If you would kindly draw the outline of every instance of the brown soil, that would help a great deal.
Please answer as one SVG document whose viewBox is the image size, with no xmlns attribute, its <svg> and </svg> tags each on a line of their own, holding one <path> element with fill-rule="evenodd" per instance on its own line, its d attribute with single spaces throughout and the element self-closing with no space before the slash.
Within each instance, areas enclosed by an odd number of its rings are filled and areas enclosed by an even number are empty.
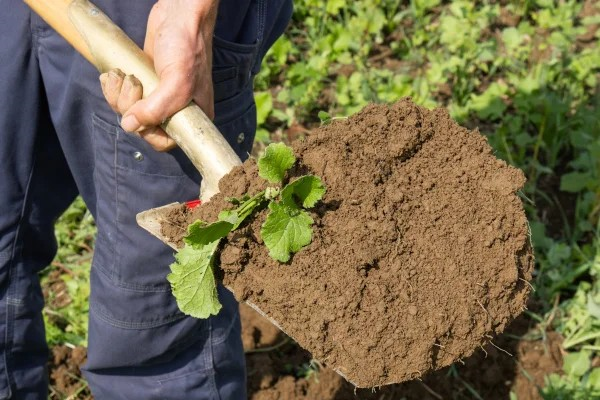
<svg viewBox="0 0 600 400">
<path fill-rule="evenodd" d="M 46 284 L 43 289 L 43 293 L 46 304 L 53 309 L 57 309 L 65 307 L 70 304 L 72 300 L 68 293 L 67 285 L 60 275 L 62 275 L 62 271 L 58 269 L 54 269 L 49 273 Z"/>
<path fill-rule="evenodd" d="M 86 383 L 81 377 L 80 367 L 85 363 L 87 354 L 85 347 L 79 346 L 72 348 L 63 345 L 53 347 L 51 357 L 49 362 L 51 394 L 48 399 L 62 399 L 68 396 L 73 396 L 68 398 L 87 399 L 91 399 L 91 395 Z"/>
<path fill-rule="evenodd" d="M 242 305 L 240 309 L 242 321 L 242 335 L 246 356 L 248 379 L 248 399 L 253 400 L 389 400 L 402 398 L 408 400 L 426 400 L 475 398 L 469 387 L 485 400 L 507 400 L 512 390 L 519 399 L 542 400 L 537 389 L 543 385 L 545 375 L 561 371 L 562 360 L 561 347 L 562 337 L 554 332 L 547 332 L 545 340 L 516 339 L 528 332 L 539 336 L 539 332 L 532 328 L 531 322 L 522 315 L 506 328 L 507 335 L 502 335 L 462 362 L 427 375 L 421 380 L 416 380 L 397 385 L 386 386 L 373 392 L 366 389 L 359 389 L 355 391 L 354 387 L 329 368 L 310 368 L 311 355 L 301 348 L 282 332 L 248 306 Z M 78 392 L 81 387 L 79 368 L 82 362 L 83 348 L 72 350 L 64 346 L 54 347 L 50 364 L 52 389 L 50 399 L 60 399 L 68 397 L 74 400 L 92 400 L 89 390 Z"/>
<path fill-rule="evenodd" d="M 275 327 L 247 306 L 241 306 L 244 345 L 247 352 L 246 358 L 248 370 L 248 398 L 252 400 L 282 400 L 286 399 L 309 400 L 390 400 L 395 399 L 424 400 L 480 398 L 488 400 L 507 400 L 512 392 L 520 399 L 542 400 L 538 390 L 543 387 L 545 375 L 561 372 L 562 360 L 561 347 L 562 337 L 554 332 L 547 332 L 544 340 L 517 339 L 518 336 L 540 336 L 540 332 L 533 328 L 530 321 L 523 317 L 517 319 L 507 327 L 506 333 L 493 340 L 494 345 L 488 344 L 460 363 L 429 374 L 422 378 L 401 384 L 386 386 L 378 390 L 356 389 L 329 368 L 322 368 L 304 376 L 311 358 L 309 354 L 296 345 Z"/>
<path fill-rule="evenodd" d="M 600 26 L 600 24 L 595 23 L 587 25 L 586 32 L 578 36 L 577 39 L 578 45 L 583 48 L 584 47 L 589 47 L 593 46 L 596 38 L 596 34 Z M 583 5 L 578 17 L 583 21 L 583 19 L 597 15 L 600 11 L 600 6 L 598 6 L 597 1 L 589 0 L 585 0 Z"/>
<path fill-rule="evenodd" d="M 258 232 L 266 214 L 262 210 L 252 223 L 229 235 L 220 257 L 220 267 L 225 285 L 232 289 L 239 300 L 252 302 L 279 323 L 281 327 L 315 358 L 342 373 L 359 387 L 372 387 L 413 379 L 467 357 L 508 324 L 525 307 L 533 265 L 527 225 L 521 202 L 515 193 L 525 183 L 522 172 L 497 159 L 484 137 L 457 125 L 443 109 L 426 110 L 405 99 L 391 106 L 369 106 L 352 117 L 315 130 L 293 148 L 301 161 L 289 176 L 294 177 L 310 172 L 322 177 L 329 191 L 313 213 L 315 221 L 313 243 L 294 256 L 289 265 L 280 265 L 269 257 Z M 265 186 L 258 177 L 255 164 L 251 159 L 221 180 L 221 192 L 211 202 L 180 217 L 177 226 L 199 219 L 213 221 L 221 208 L 228 207 L 224 197 L 256 192 Z"/>
</svg>

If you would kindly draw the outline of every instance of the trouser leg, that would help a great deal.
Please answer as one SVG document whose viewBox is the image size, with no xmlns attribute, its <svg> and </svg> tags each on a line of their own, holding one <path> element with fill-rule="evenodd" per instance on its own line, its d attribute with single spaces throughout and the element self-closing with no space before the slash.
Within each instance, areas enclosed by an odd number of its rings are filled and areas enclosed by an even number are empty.
<svg viewBox="0 0 600 400">
<path fill-rule="evenodd" d="M 86 374 L 93 392 L 98 399 L 245 398 L 244 365 L 237 305 L 230 293 L 220 287 L 219 294 L 224 307 L 220 315 L 203 322 L 187 317 L 178 312 L 165 279 L 172 257 L 171 250 L 137 227 L 133 218 L 138 211 L 173 201 L 183 201 L 197 196 L 199 175 L 179 150 L 162 154 L 156 153 L 144 142 L 118 128 L 116 117 L 101 98 L 96 71 L 72 51 L 68 45 L 26 9 L 22 2 L 12 1 L 0 16 L 0 56 L 3 61 L 0 65 L 0 155 L 4 161 L 0 174 L 0 379 L 0 398 L 44 398 L 46 390 L 46 350 L 41 313 L 43 302 L 36 273 L 51 261 L 55 251 L 52 222 L 76 195 L 74 180 L 98 224 L 98 237 L 91 274 L 92 290 L 90 303 L 89 352 Z M 256 120 L 252 91 L 252 68 L 276 35 L 268 15 L 289 18 L 289 7 L 267 7 L 266 1 L 252 1 L 246 18 L 251 36 L 238 43 L 215 38 L 213 79 L 215 83 L 216 124 L 241 157 L 245 158 L 251 148 Z M 146 17 L 153 1 L 128 2 L 100 1 L 99 6 L 104 9 L 140 44 L 143 38 Z"/>
<path fill-rule="evenodd" d="M 47 394 L 47 375 L 46 371 L 47 353 L 42 316 L 43 298 L 37 273 L 50 263 L 55 253 L 54 221 L 76 196 L 76 189 L 50 121 L 45 96 L 40 85 L 40 75 L 34 50 L 37 32 L 31 28 L 28 10 L 22 2 L 14 1 L 0 13 L 0 117 L 0 206 L 0 398 L 31 399 L 44 399 Z"/>
<path fill-rule="evenodd" d="M 39 40 L 38 54 L 44 83 L 50 102 L 50 111 L 65 155 L 79 189 L 96 220 L 98 231 L 91 275 L 88 360 L 84 372 L 94 395 L 99 399 L 245 399 L 245 371 L 237 304 L 230 292 L 219 286 L 219 294 L 223 307 L 219 315 L 204 321 L 187 317 L 179 312 L 165 277 L 173 260 L 172 250 L 137 226 L 134 216 L 140 211 L 175 201 L 183 201 L 197 197 L 200 177 L 180 149 L 159 154 L 138 137 L 124 132 L 118 127 L 116 115 L 109 109 L 101 95 L 96 71 L 49 29 L 48 34 Z M 215 123 L 240 156 L 245 159 L 251 148 L 256 126 L 256 112 L 252 92 L 252 69 L 263 49 L 267 10 L 266 1 L 251 2 L 244 20 L 253 36 L 238 43 L 215 37 L 213 54 L 216 116 Z M 98 5 L 110 15 L 138 44 L 142 43 L 147 15 L 153 1 L 121 2 L 99 0 Z M 232 7 L 232 1 L 222 1 L 221 5 Z"/>
</svg>

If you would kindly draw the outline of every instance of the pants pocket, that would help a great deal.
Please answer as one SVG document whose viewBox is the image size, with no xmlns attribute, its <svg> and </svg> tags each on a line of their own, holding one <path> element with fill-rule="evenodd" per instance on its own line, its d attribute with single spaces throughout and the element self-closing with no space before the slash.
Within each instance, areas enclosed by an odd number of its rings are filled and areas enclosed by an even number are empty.
<svg viewBox="0 0 600 400">
<path fill-rule="evenodd" d="M 126 133 L 116 126 L 94 116 L 93 121 L 93 131 L 95 151 L 95 161 L 94 178 L 97 196 L 97 211 L 96 220 L 98 227 L 97 243 L 94 258 L 94 267 L 99 269 L 118 286 L 128 289 L 153 292 L 170 290 L 166 277 L 169 272 L 169 266 L 173 259 L 172 250 L 137 225 L 135 218 L 136 214 L 144 210 L 173 202 L 191 199 L 198 196 L 200 176 L 182 151 L 178 149 L 167 153 L 156 152 L 143 140 L 136 136 Z"/>
</svg>

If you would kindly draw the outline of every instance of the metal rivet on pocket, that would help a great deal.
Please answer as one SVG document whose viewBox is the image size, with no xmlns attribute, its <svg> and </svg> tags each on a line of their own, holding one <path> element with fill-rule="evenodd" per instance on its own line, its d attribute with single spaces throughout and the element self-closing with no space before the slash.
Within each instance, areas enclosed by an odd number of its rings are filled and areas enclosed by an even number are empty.
<svg viewBox="0 0 600 400">
<path fill-rule="evenodd" d="M 144 158 L 142 153 L 138 151 L 137 151 L 133 153 L 133 156 L 136 161 L 142 161 L 143 159 Z"/>
<path fill-rule="evenodd" d="M 238 135 L 237 139 L 237 143 L 240 144 L 245 140 L 245 136 L 244 132 L 242 132 Z"/>
</svg>

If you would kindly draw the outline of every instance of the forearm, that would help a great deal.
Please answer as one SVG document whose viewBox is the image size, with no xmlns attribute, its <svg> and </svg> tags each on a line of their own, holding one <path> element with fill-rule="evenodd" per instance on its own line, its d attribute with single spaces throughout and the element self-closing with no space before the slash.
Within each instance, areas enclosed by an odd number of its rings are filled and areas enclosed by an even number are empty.
<svg viewBox="0 0 600 400">
<path fill-rule="evenodd" d="M 218 8 L 219 0 L 167 0 L 157 2 L 157 6 L 167 7 L 167 12 L 180 17 L 181 23 L 185 25 L 190 32 L 195 32 L 199 34 L 212 36 L 214 29 Z"/>
</svg>

